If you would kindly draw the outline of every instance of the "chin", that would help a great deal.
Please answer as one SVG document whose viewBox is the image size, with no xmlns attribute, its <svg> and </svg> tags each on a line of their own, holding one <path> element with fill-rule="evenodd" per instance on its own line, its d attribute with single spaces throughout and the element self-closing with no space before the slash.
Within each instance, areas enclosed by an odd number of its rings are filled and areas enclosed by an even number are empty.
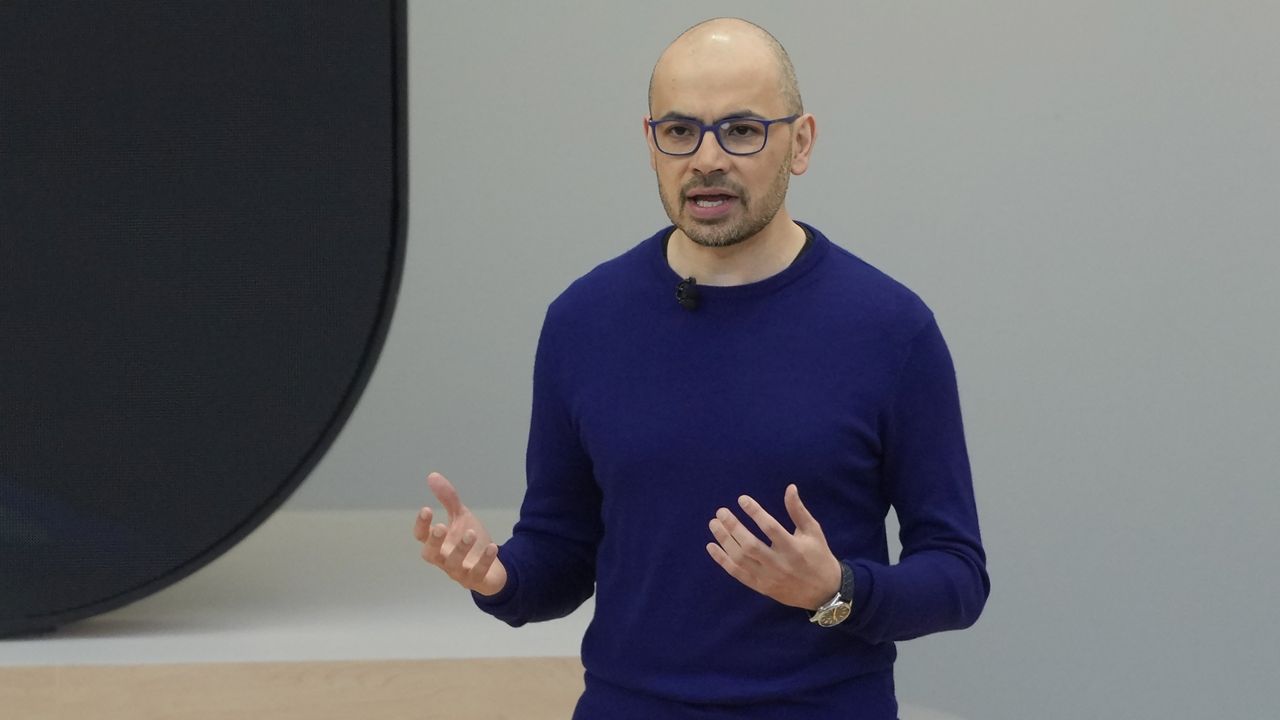
<svg viewBox="0 0 1280 720">
<path fill-rule="evenodd" d="M 685 235 L 689 237 L 693 242 L 703 247 L 716 248 L 727 247 L 735 245 L 744 241 L 748 238 L 744 236 L 714 237 L 697 236 L 685 231 Z"/>
<path fill-rule="evenodd" d="M 739 218 L 735 223 L 730 219 L 725 219 L 715 223 L 705 223 L 690 219 L 676 224 L 686 236 L 696 244 L 705 247 L 730 247 L 747 241 L 759 234 L 773 220 L 771 215 L 768 219 L 760 218 Z"/>
<path fill-rule="evenodd" d="M 705 247 L 726 247 L 738 244 L 746 240 L 751 235 L 740 232 L 738 228 L 724 227 L 719 224 L 708 224 L 688 221 L 678 225 L 685 236 L 698 245 Z"/>
</svg>

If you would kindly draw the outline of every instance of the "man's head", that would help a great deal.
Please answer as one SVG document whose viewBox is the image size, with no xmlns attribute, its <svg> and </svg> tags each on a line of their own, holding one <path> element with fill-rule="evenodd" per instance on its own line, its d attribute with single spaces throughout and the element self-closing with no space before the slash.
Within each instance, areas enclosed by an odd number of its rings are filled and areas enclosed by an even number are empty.
<svg viewBox="0 0 1280 720">
<path fill-rule="evenodd" d="M 668 46 L 654 67 L 649 90 L 650 118 L 646 118 L 645 129 L 663 206 L 672 222 L 695 243 L 713 247 L 733 245 L 755 236 L 779 218 L 791 175 L 805 172 L 815 132 L 813 117 L 804 113 L 793 67 L 782 45 L 762 28 L 740 19 L 716 18 L 691 27 Z M 729 118 L 779 119 L 795 116 L 794 120 L 774 123 L 764 128 L 767 140 L 762 151 L 741 156 L 727 151 L 709 131 L 694 153 L 686 155 L 668 155 L 676 142 L 657 143 L 671 131 L 687 138 L 689 123 L 650 126 L 650 122 L 685 118 L 747 136 L 761 126 L 722 125 Z M 732 150 L 743 150 L 728 137 L 723 137 Z"/>
</svg>

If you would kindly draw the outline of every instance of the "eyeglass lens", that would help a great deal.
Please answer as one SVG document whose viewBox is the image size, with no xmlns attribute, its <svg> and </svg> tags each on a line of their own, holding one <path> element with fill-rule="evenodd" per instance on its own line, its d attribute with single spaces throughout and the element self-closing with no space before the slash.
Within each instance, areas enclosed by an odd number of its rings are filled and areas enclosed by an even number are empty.
<svg viewBox="0 0 1280 720">
<path fill-rule="evenodd" d="M 757 152 L 763 149 L 766 138 L 766 125 L 758 121 L 746 119 L 725 121 L 715 126 L 715 133 L 722 147 L 728 152 L 736 154 L 748 154 Z M 697 148 L 702 137 L 702 130 L 699 124 L 689 121 L 675 120 L 660 123 L 654 136 L 660 150 L 673 154 L 690 154 Z"/>
</svg>

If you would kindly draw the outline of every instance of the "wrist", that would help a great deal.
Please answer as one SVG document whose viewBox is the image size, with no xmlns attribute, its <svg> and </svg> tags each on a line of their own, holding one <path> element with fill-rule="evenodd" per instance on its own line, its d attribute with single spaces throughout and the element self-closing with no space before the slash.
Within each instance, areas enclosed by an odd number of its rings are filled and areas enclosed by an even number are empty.
<svg viewBox="0 0 1280 720">
<path fill-rule="evenodd" d="M 839 588 L 830 599 L 813 611 L 809 621 L 825 628 L 835 626 L 845 621 L 852 614 L 853 594 L 853 569 L 844 562 L 838 561 L 838 565 L 841 571 L 841 578 Z"/>
<path fill-rule="evenodd" d="M 832 554 L 831 561 L 822 574 L 822 579 L 818 586 L 820 597 L 813 598 L 813 603 L 808 607 L 811 612 L 830 601 L 832 597 L 840 591 L 843 585 L 843 563 Z"/>
</svg>

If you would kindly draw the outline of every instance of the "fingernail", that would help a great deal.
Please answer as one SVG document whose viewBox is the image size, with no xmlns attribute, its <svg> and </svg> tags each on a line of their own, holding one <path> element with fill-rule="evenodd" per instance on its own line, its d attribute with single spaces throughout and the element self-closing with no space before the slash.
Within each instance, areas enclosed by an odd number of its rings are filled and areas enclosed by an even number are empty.
<svg viewBox="0 0 1280 720">
<path fill-rule="evenodd" d="M 428 508 L 423 507 L 419 513 L 419 517 L 424 520 L 428 518 L 430 514 Z"/>
<path fill-rule="evenodd" d="M 747 508 L 751 501 L 751 498 L 745 495 L 738 497 L 738 502 L 741 507 L 745 509 Z"/>
</svg>

